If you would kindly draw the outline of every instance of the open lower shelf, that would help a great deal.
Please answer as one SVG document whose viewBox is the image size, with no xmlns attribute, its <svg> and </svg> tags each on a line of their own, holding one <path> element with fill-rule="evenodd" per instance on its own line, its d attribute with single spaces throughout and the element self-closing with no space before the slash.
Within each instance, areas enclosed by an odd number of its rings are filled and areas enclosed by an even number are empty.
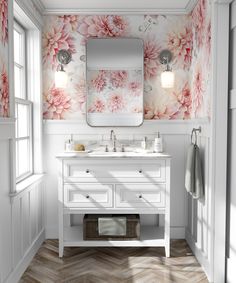
<svg viewBox="0 0 236 283">
<path fill-rule="evenodd" d="M 130 240 L 126 241 L 122 240 L 122 241 L 117 240 L 111 241 L 100 241 L 102 240 L 94 241 L 83 241 L 83 226 L 81 225 L 79 226 L 73 226 L 64 228 L 64 243 L 63 241 L 64 246 L 77 246 L 96 247 L 94 246 L 101 247 L 109 247 L 107 246 L 119 247 L 123 246 L 124 247 L 144 247 L 142 246 L 151 247 L 163 247 L 167 244 L 164 238 L 164 227 L 148 226 L 141 226 L 141 233 L 140 240 Z"/>
</svg>

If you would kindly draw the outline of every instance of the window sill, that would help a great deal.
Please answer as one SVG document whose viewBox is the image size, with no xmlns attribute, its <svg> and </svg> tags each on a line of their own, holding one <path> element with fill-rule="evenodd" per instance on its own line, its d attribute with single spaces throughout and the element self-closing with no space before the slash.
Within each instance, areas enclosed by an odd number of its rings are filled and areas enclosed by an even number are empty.
<svg viewBox="0 0 236 283">
<path fill-rule="evenodd" d="M 32 175 L 20 182 L 16 184 L 16 192 L 10 193 L 10 197 L 15 197 L 21 194 L 25 191 L 31 187 L 31 185 L 35 184 L 43 180 L 44 174 L 34 174 Z"/>
</svg>

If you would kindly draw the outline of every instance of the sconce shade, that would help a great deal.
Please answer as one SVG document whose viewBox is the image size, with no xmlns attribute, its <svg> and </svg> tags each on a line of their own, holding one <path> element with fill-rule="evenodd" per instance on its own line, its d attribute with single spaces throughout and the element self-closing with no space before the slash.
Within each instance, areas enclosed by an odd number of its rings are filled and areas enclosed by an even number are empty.
<svg viewBox="0 0 236 283">
<path fill-rule="evenodd" d="M 63 65 L 67 65 L 72 59 L 71 53 L 67 50 L 64 49 L 60 50 L 59 50 L 57 54 L 57 59 L 60 64 L 59 65 L 57 70 L 55 74 L 55 87 L 58 88 L 66 88 L 67 86 L 68 79 L 68 75 L 65 71 Z"/>
<path fill-rule="evenodd" d="M 67 73 L 63 70 L 59 70 L 55 72 L 55 87 L 58 88 L 65 88 L 67 87 L 68 77 Z"/>
<path fill-rule="evenodd" d="M 161 77 L 161 84 L 162 88 L 167 88 L 167 89 L 175 87 L 174 86 L 175 79 L 175 75 L 172 71 L 168 70 L 165 70 L 167 71 L 162 72 Z"/>
</svg>

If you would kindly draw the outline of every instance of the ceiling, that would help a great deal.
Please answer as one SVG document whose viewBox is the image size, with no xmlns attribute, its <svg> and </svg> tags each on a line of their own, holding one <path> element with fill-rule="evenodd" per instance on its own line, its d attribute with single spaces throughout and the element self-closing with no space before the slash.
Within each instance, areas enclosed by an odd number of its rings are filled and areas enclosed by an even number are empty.
<svg viewBox="0 0 236 283">
<path fill-rule="evenodd" d="M 45 14 L 68 13 L 119 13 L 117 12 L 124 13 L 163 13 L 180 14 L 189 13 L 197 2 L 197 0 L 65 0 L 34 0 L 34 2 L 38 2 L 43 9 Z"/>
</svg>

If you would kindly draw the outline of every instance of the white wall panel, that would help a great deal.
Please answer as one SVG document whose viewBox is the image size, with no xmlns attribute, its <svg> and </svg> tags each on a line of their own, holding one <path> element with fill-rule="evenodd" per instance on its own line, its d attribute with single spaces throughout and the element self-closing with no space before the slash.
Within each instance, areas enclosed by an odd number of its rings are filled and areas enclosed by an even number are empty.
<svg viewBox="0 0 236 283">
<path fill-rule="evenodd" d="M 22 244 L 23 254 L 26 252 L 30 245 L 30 232 L 29 234 L 30 228 L 29 230 L 30 224 L 29 216 L 30 218 L 29 210 L 30 212 L 29 199 L 29 193 L 27 193 L 21 198 L 22 206 Z"/>
<path fill-rule="evenodd" d="M 12 206 L 12 227 L 13 247 L 13 264 L 14 268 L 16 267 L 21 258 L 23 254 L 22 244 L 23 240 L 22 233 L 22 225 L 21 227 L 22 218 L 21 214 L 22 210 L 22 205 L 21 198 L 18 202 L 14 202 Z"/>
<path fill-rule="evenodd" d="M 9 195 L 10 181 L 9 153 L 9 140 L 0 140 L 0 228 L 1 226 L 0 233 L 0 257 L 1 277 L 1 281 L 4 282 L 9 275 L 11 271 L 12 267 L 12 244 L 11 221 L 11 208 Z"/>
</svg>

